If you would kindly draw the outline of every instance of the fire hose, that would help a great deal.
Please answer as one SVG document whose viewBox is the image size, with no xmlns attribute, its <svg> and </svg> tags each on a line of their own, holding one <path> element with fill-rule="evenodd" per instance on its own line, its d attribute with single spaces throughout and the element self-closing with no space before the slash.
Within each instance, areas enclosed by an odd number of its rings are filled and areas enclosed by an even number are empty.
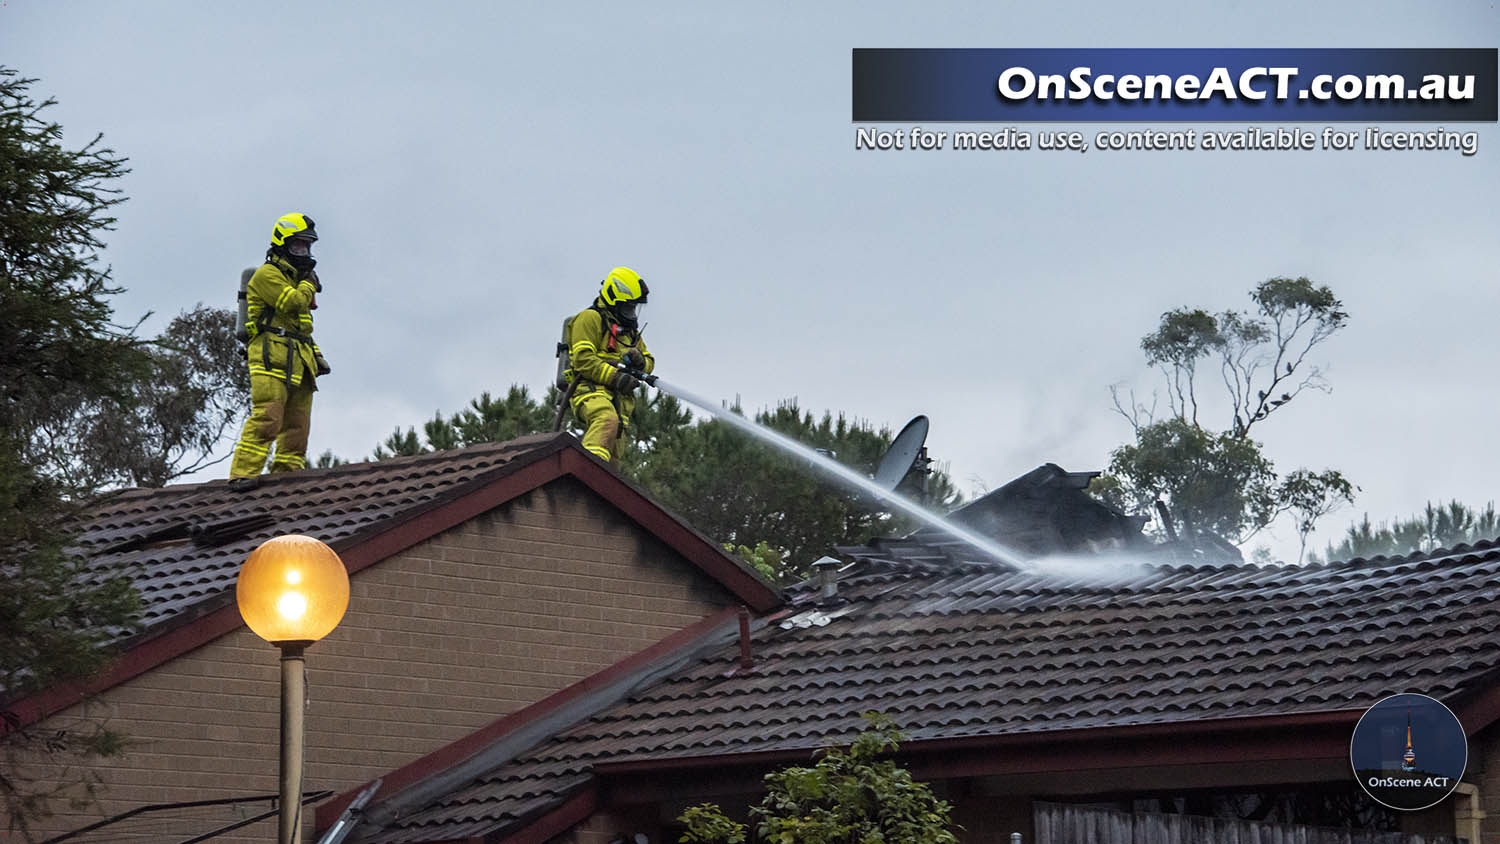
<svg viewBox="0 0 1500 844">
<path fill-rule="evenodd" d="M 564 419 L 569 409 L 572 397 L 582 379 L 575 377 L 560 397 L 558 407 L 551 430 L 555 432 L 561 431 Z M 614 365 L 615 369 L 630 376 L 639 382 L 655 387 L 658 377 L 638 369 L 633 369 L 622 362 L 618 362 Z"/>
</svg>

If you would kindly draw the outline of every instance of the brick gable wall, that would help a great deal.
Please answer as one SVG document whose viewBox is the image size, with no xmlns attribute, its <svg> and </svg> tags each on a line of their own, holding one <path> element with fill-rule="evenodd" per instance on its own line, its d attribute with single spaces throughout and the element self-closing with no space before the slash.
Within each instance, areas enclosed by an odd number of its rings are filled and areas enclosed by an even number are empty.
<svg viewBox="0 0 1500 844">
<path fill-rule="evenodd" d="M 348 614 L 333 635 L 309 648 L 306 788 L 344 792 L 608 667 L 731 603 L 733 596 L 582 486 L 566 477 L 355 574 Z M 42 727 L 75 721 L 82 716 L 104 717 L 133 741 L 129 754 L 96 767 L 104 789 L 95 808 L 79 812 L 54 799 L 55 817 L 38 827 L 44 838 L 144 804 L 275 793 L 278 789 L 279 671 L 276 649 L 242 628 L 46 721 Z M 273 819 L 245 827 L 218 842 L 259 842 L 275 839 Z M 181 830 L 189 835 L 210 828 L 200 821 Z M 313 841 L 310 806 L 304 839 Z"/>
</svg>

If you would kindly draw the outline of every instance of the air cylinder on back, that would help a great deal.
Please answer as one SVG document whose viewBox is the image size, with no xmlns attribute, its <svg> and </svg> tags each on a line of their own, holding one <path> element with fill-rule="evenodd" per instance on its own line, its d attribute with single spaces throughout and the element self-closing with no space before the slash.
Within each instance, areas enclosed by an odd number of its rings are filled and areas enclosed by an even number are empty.
<svg viewBox="0 0 1500 844">
<path fill-rule="evenodd" d="M 237 296 L 238 302 L 238 317 L 235 336 L 242 343 L 248 343 L 250 338 L 248 332 L 248 283 L 255 272 L 255 268 L 247 268 L 242 272 L 240 284 Z"/>
</svg>

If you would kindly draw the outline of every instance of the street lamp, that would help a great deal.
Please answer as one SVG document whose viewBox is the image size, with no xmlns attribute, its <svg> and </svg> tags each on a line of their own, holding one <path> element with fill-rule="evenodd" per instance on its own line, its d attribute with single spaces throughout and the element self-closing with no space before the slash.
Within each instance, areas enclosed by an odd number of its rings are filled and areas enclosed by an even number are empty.
<svg viewBox="0 0 1500 844">
<path fill-rule="evenodd" d="M 254 633 L 281 649 L 281 700 L 280 802 L 279 844 L 301 844 L 300 823 L 305 699 L 304 649 L 332 631 L 343 617 L 349 602 L 348 575 L 338 555 L 322 541 L 302 535 L 287 535 L 267 540 L 251 553 L 239 572 L 235 596 L 242 618 Z"/>
</svg>

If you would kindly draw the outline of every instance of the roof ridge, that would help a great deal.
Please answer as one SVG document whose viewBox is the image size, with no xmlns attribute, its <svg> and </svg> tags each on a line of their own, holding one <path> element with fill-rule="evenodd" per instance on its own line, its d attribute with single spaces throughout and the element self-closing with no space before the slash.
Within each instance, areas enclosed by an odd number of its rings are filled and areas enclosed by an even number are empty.
<svg viewBox="0 0 1500 844">
<path fill-rule="evenodd" d="M 449 459 L 463 453 L 501 452 L 528 448 L 571 435 L 564 433 L 531 433 L 507 440 L 478 443 L 451 449 L 436 450 L 414 455 L 404 455 L 377 460 L 369 459 L 325 467 L 307 467 L 294 472 L 264 475 L 261 479 L 263 483 L 298 480 L 385 469 L 395 466 L 416 465 L 426 462 Z M 155 487 L 132 487 L 104 492 L 81 505 L 85 511 L 117 501 L 177 494 L 186 495 L 226 485 L 230 479 L 217 478 L 209 480 Z"/>
<path fill-rule="evenodd" d="M 1500 546 L 1500 538 L 1495 539 L 1479 539 L 1472 543 L 1458 543 L 1450 548 L 1440 547 L 1427 551 L 1413 549 L 1405 554 L 1377 555 L 1370 557 L 1355 557 L 1342 561 L 1333 561 L 1317 564 L 1326 566 L 1376 564 L 1383 566 L 1390 566 L 1394 560 L 1396 565 L 1418 562 L 1430 561 L 1434 562 L 1449 558 L 1466 556 L 1478 552 L 1491 552 Z"/>
<path fill-rule="evenodd" d="M 490 441 L 449 449 L 435 450 L 415 455 L 395 456 L 378 460 L 353 461 L 335 466 L 310 468 L 293 473 L 290 477 L 322 476 L 355 471 L 369 471 L 377 467 L 389 467 L 395 465 L 413 465 L 438 460 L 451 459 L 459 454 L 514 450 L 551 441 L 567 435 L 558 433 L 529 434 L 503 441 Z"/>
<path fill-rule="evenodd" d="M 1264 563 L 1252 561 L 1178 561 L 1170 558 L 1152 559 L 1150 553 L 1136 555 L 1153 570 L 1166 573 L 1281 571 L 1294 572 L 1328 570 L 1339 568 L 1388 569 L 1427 562 L 1438 563 L 1467 556 L 1500 552 L 1500 538 L 1456 544 L 1450 548 L 1441 547 L 1426 551 L 1415 549 L 1405 554 L 1379 555 L 1341 560 L 1296 563 L 1283 561 Z M 943 576 L 992 571 L 1016 571 L 1008 566 L 971 560 L 954 561 L 941 551 L 946 546 L 903 536 L 894 540 L 878 538 L 864 545 L 837 546 L 836 550 L 873 566 L 881 566 L 884 570 L 880 574 L 916 574 Z M 895 554 L 883 556 L 894 549 L 886 546 L 897 543 L 904 548 L 932 548 L 931 559 L 897 558 Z M 1107 552 L 1088 556 L 1107 557 Z"/>
</svg>

